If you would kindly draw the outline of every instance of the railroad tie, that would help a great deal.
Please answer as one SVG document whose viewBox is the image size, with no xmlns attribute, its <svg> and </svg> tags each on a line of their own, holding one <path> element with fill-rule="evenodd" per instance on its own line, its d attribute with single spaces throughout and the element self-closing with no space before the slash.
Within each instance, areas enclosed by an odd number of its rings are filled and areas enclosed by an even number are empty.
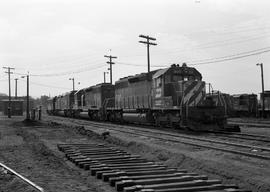
<svg viewBox="0 0 270 192">
<path fill-rule="evenodd" d="M 126 152 L 115 147 L 113 147 L 103 144 L 58 144 L 57 146 L 59 150 L 63 152 L 67 158 L 79 167 L 89 171 L 92 176 L 96 176 L 97 179 L 101 179 L 105 182 L 107 182 L 118 191 L 129 192 L 185 192 L 198 191 L 221 192 L 248 192 L 245 190 L 239 189 L 237 185 L 223 185 L 220 180 L 210 180 L 207 176 L 194 173 L 190 173 L 186 170 L 182 170 L 175 168 L 169 168 L 161 163 L 149 161 L 137 155 L 133 155 Z"/>
</svg>

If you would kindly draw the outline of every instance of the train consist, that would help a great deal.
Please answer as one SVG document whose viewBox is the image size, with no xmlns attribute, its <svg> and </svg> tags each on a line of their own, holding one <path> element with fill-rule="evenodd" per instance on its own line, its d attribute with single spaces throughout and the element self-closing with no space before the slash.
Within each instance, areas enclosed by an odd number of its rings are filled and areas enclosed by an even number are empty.
<svg viewBox="0 0 270 192">
<path fill-rule="evenodd" d="M 188 67 L 185 63 L 181 66 L 174 64 L 167 68 L 139 74 L 122 78 L 115 82 L 115 85 L 107 83 L 103 83 L 80 90 L 67 93 L 63 95 L 52 98 L 48 107 L 48 114 L 59 115 L 68 117 L 85 118 L 95 120 L 149 124 L 160 126 L 179 127 L 194 130 L 222 130 L 239 131 L 238 127 L 230 127 L 227 125 L 226 110 L 224 106 L 215 103 L 212 97 L 207 97 L 205 90 L 205 83 L 202 79 L 201 73 L 196 68 Z"/>
</svg>

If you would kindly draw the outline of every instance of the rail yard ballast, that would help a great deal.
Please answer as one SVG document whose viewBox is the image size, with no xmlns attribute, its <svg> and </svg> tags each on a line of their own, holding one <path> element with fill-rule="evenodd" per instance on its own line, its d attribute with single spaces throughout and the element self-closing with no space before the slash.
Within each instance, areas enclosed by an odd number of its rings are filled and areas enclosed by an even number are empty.
<svg viewBox="0 0 270 192">
<path fill-rule="evenodd" d="M 84 118 L 92 120 L 99 120 L 103 121 L 136 123 L 159 126 L 178 127 L 197 131 L 210 130 L 235 131 L 240 131 L 239 127 L 227 125 L 226 106 L 217 104 L 222 102 L 222 97 L 218 97 L 218 101 L 214 100 L 213 97 L 207 96 L 206 91 L 206 84 L 202 79 L 201 73 L 196 68 L 188 67 L 185 63 L 181 66 L 174 64 L 167 68 L 152 71 L 148 73 L 143 73 L 122 78 L 115 82 L 115 85 L 108 83 L 103 83 L 79 90 L 70 92 L 53 98 L 49 101 L 48 113 L 52 115 L 57 115 L 76 118 Z"/>
</svg>

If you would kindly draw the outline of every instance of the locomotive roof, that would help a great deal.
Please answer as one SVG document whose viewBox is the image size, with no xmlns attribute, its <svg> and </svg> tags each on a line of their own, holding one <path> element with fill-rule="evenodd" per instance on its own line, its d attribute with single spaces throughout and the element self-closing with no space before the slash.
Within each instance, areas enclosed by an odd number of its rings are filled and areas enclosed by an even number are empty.
<svg viewBox="0 0 270 192">
<path fill-rule="evenodd" d="M 75 94 L 81 91 L 85 91 L 85 92 L 93 90 L 94 88 L 98 88 L 104 86 L 109 86 L 107 85 L 115 86 L 109 83 L 99 83 L 101 84 L 97 84 L 86 88 L 80 90 L 75 93 Z"/>
<path fill-rule="evenodd" d="M 158 71 L 153 75 L 153 79 L 156 78 L 157 78 L 165 74 L 167 71 L 176 69 L 180 71 L 182 76 L 187 76 L 191 74 L 195 76 L 200 77 L 201 80 L 202 76 L 201 74 L 196 68 L 192 67 L 189 67 L 185 64 L 187 63 L 183 63 L 181 67 L 180 68 L 179 64 L 174 64 L 167 68 L 163 69 L 162 69 Z"/>
<path fill-rule="evenodd" d="M 146 80 L 148 75 L 150 75 L 150 78 L 152 78 L 152 76 L 159 70 L 153 70 L 155 71 L 150 71 L 150 73 L 143 73 L 137 74 L 133 76 L 129 76 L 121 78 L 117 81 L 116 80 L 115 84 L 119 84 L 119 83 L 128 81 L 130 82 L 134 82 Z"/>
<path fill-rule="evenodd" d="M 244 93 L 242 94 L 234 94 L 231 96 L 235 97 L 248 96 L 256 96 L 254 95 L 258 96 L 256 94 L 252 93 L 253 94 Z"/>
<path fill-rule="evenodd" d="M 76 90 L 68 92 L 67 92 L 57 96 L 55 97 L 61 97 L 66 96 L 72 94 L 74 94 L 78 91 Z"/>
<path fill-rule="evenodd" d="M 153 75 L 153 79 L 156 78 L 157 78 L 166 73 L 170 68 L 167 68 L 159 70 Z"/>
</svg>

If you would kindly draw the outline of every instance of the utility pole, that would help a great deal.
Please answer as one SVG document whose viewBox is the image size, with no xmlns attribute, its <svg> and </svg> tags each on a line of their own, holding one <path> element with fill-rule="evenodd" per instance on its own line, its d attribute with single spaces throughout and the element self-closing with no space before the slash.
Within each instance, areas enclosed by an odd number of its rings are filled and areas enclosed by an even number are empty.
<svg viewBox="0 0 270 192">
<path fill-rule="evenodd" d="M 8 71 L 4 73 L 8 73 L 9 85 L 9 95 L 8 110 L 8 118 L 11 118 L 11 87 L 10 78 L 10 74 L 12 74 L 14 73 L 9 70 L 14 70 L 15 68 L 8 67 L 4 67 L 3 68 L 8 70 Z"/>
<path fill-rule="evenodd" d="M 105 63 L 110 64 L 110 69 L 109 67 L 110 71 L 110 82 L 112 85 L 112 65 L 116 63 L 112 62 L 112 59 L 117 59 L 117 57 L 115 56 L 108 55 L 110 56 L 107 55 L 104 55 L 104 57 L 109 58 L 109 61 Z"/>
<path fill-rule="evenodd" d="M 18 78 L 15 78 L 15 99 L 17 99 L 17 84 Z"/>
<path fill-rule="evenodd" d="M 264 119 L 265 115 L 264 117 L 265 111 L 265 106 L 264 91 L 264 83 L 263 68 L 263 63 L 258 63 L 255 65 L 260 66 L 261 70 L 261 76 L 262 90 L 262 96 L 261 94 L 262 100 L 262 116 Z"/>
<path fill-rule="evenodd" d="M 29 74 L 27 74 L 27 112 L 26 119 L 29 120 L 30 118 L 29 104 Z"/>
<path fill-rule="evenodd" d="M 106 83 L 106 74 L 108 74 L 108 72 L 103 72 L 104 76 L 104 83 Z"/>
<path fill-rule="evenodd" d="M 30 120 L 30 111 L 29 107 L 30 109 L 29 102 L 30 104 L 29 99 L 29 71 L 28 74 L 25 76 L 21 76 L 21 78 L 25 78 L 26 76 L 27 80 L 27 97 L 26 112 L 26 120 Z"/>
<path fill-rule="evenodd" d="M 144 38 L 147 40 L 145 41 L 139 41 L 139 43 L 147 44 L 147 54 L 148 68 L 148 74 L 150 71 L 150 56 L 149 49 L 150 45 L 152 45 L 156 46 L 157 44 L 149 41 L 151 40 L 156 41 L 156 38 L 151 37 L 149 36 L 143 35 L 139 35 L 139 37 Z"/>
<path fill-rule="evenodd" d="M 212 83 L 208 83 L 208 84 L 209 96 L 211 92 L 210 90 L 211 86 L 210 88 L 211 84 Z"/>
<path fill-rule="evenodd" d="M 75 88 L 74 78 L 70 78 L 68 79 L 73 81 L 73 90 L 74 92 Z"/>
</svg>

